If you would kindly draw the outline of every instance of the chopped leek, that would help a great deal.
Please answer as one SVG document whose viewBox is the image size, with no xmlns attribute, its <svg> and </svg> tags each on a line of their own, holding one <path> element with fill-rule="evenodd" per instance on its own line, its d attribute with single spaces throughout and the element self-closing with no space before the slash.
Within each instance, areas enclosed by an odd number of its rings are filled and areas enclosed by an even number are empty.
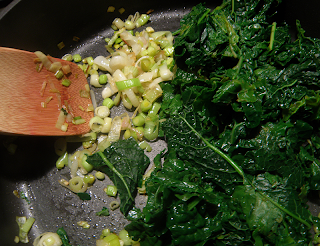
<svg viewBox="0 0 320 246">
<path fill-rule="evenodd" d="M 62 155 L 60 156 L 56 162 L 56 167 L 59 169 L 61 169 L 65 167 L 68 163 L 68 153 L 67 151 Z"/>
<path fill-rule="evenodd" d="M 131 79 L 119 81 L 116 82 L 116 85 L 119 91 L 122 91 L 133 87 L 140 86 L 141 86 L 140 80 L 138 78 L 135 78 Z"/>
<path fill-rule="evenodd" d="M 139 146 L 140 148 L 145 150 L 149 152 L 152 151 L 152 148 L 148 142 L 144 141 L 143 141 L 139 143 Z"/>
<path fill-rule="evenodd" d="M 99 77 L 99 83 L 102 84 L 106 84 L 108 80 L 108 78 L 106 74 L 101 74 Z"/>
<path fill-rule="evenodd" d="M 144 99 L 146 99 L 152 103 L 157 99 L 161 97 L 162 96 L 162 92 L 163 92 L 160 86 L 158 85 L 156 86 L 155 86 L 145 91 L 143 95 L 142 95 Z"/>
<path fill-rule="evenodd" d="M 87 159 L 87 155 L 83 155 L 81 159 L 80 165 L 88 172 L 92 171 L 93 167 L 93 166 L 86 161 Z"/>
<path fill-rule="evenodd" d="M 109 196 L 113 196 L 114 198 L 117 194 L 117 187 L 113 185 L 109 185 L 104 189 L 105 193 Z"/>
<path fill-rule="evenodd" d="M 96 108 L 95 111 L 96 116 L 97 116 L 103 119 L 104 118 L 109 116 L 110 115 L 110 111 L 109 107 L 105 106 L 100 106 Z"/>
<path fill-rule="evenodd" d="M 103 125 L 104 125 L 104 121 L 101 117 L 97 116 L 96 116 L 92 118 L 91 118 L 89 122 L 90 129 L 94 132 L 100 132 Z"/>
<path fill-rule="evenodd" d="M 85 175 L 83 179 L 85 183 L 89 184 L 93 184 L 95 180 L 95 179 L 94 175 L 90 174 L 86 175 Z"/>
<path fill-rule="evenodd" d="M 161 104 L 157 102 L 154 102 L 151 108 L 148 112 L 148 116 L 151 117 L 152 117 L 158 114 L 159 111 L 161 107 Z"/>
<path fill-rule="evenodd" d="M 29 241 L 28 237 L 28 233 L 31 228 L 32 225 L 34 221 L 30 220 L 31 221 L 27 223 L 33 222 L 32 223 L 30 226 L 28 223 L 28 228 L 25 226 L 24 226 L 27 221 L 27 218 L 24 216 L 18 217 L 20 216 L 16 216 L 16 221 L 19 227 L 19 241 L 23 243 L 28 243 Z M 23 230 L 21 229 L 24 228 Z"/>
<path fill-rule="evenodd" d="M 110 110 L 115 104 L 115 102 L 110 98 L 108 97 L 104 99 L 102 103 L 103 106 L 107 106 Z"/>
<path fill-rule="evenodd" d="M 64 245 L 60 237 L 57 233 L 49 232 L 47 232 L 42 234 L 36 238 L 33 244 L 35 246 L 59 246 Z"/>
<path fill-rule="evenodd" d="M 68 79 L 63 79 L 61 83 L 63 86 L 69 87 L 71 85 L 71 81 Z"/>
<path fill-rule="evenodd" d="M 110 209 L 113 210 L 114 210 L 120 207 L 120 205 L 118 201 L 112 201 L 109 206 L 110 206 Z"/>
<path fill-rule="evenodd" d="M 136 126 L 143 126 L 145 122 L 145 118 L 143 116 L 139 115 L 137 116 L 132 119 L 132 123 Z"/>
<path fill-rule="evenodd" d="M 74 62 L 81 62 L 82 60 L 82 58 L 80 54 L 77 54 L 73 55 L 73 58 Z"/>
<path fill-rule="evenodd" d="M 88 185 L 82 180 L 84 179 L 79 176 L 77 176 L 73 177 L 73 178 L 69 180 L 69 184 L 70 190 L 76 193 L 78 193 L 85 192 L 87 189 Z"/>
<path fill-rule="evenodd" d="M 77 225 L 85 229 L 89 229 L 90 228 L 90 224 L 88 222 L 84 221 L 79 221 L 78 220 Z"/>
<path fill-rule="evenodd" d="M 64 73 L 60 70 L 59 70 L 55 73 L 55 77 L 58 79 L 62 79 L 62 78 L 64 75 Z"/>
<path fill-rule="evenodd" d="M 35 221 L 35 218 L 31 217 L 29 217 L 21 227 L 20 230 L 26 233 L 28 233 L 29 232 L 32 226 Z"/>
<path fill-rule="evenodd" d="M 158 137 L 159 129 L 159 123 L 158 121 L 154 121 L 149 117 L 147 117 L 146 120 L 144 131 L 144 136 L 147 140 L 152 141 L 150 140 L 154 140 Z"/>
<path fill-rule="evenodd" d="M 142 26 L 146 24 L 150 18 L 150 16 L 146 14 L 142 14 L 139 19 L 138 19 L 136 23 L 136 27 L 138 27 Z"/>
<path fill-rule="evenodd" d="M 140 106 L 142 111 L 143 112 L 147 112 L 152 108 L 152 104 L 149 100 L 145 99 L 145 101 L 144 99 Z"/>
<path fill-rule="evenodd" d="M 99 171 L 98 170 L 95 174 L 95 177 L 100 180 L 103 180 L 105 178 L 105 174 Z"/>
</svg>

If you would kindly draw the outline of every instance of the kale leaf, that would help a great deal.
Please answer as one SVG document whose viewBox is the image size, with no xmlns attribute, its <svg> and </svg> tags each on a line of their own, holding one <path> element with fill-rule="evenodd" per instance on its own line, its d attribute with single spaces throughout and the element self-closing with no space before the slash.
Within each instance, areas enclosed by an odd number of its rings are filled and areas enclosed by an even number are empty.
<svg viewBox="0 0 320 246">
<path fill-rule="evenodd" d="M 183 17 L 174 45 L 177 68 L 173 82 L 161 83 L 164 94 L 161 111 L 161 131 L 168 145 L 168 151 L 156 160 L 163 160 L 145 183 L 149 202 L 142 211 L 131 211 L 128 216 L 131 222 L 126 228 L 135 239 L 141 238 L 141 245 L 308 245 L 312 240 L 309 231 L 312 225 L 318 225 L 320 220 L 312 216 L 306 203 L 308 194 L 311 190 L 320 190 L 320 142 L 319 134 L 320 94 L 319 68 L 320 39 L 306 37 L 300 23 L 296 23 L 297 39 L 294 40 L 285 21 L 277 13 L 277 8 L 281 1 L 274 0 L 244 1 L 224 0 L 222 5 L 212 10 L 201 4 L 194 7 L 190 13 Z"/>
<path fill-rule="evenodd" d="M 150 162 L 149 158 L 145 155 L 143 150 L 138 145 L 136 141 L 132 139 L 120 140 L 114 143 L 108 148 L 106 148 L 103 152 L 98 152 L 88 157 L 87 162 L 91 164 L 96 170 L 99 170 L 107 174 L 117 188 L 119 193 L 120 201 L 120 211 L 126 216 L 131 209 L 133 208 L 135 203 L 134 198 L 137 192 L 137 187 L 142 181 L 142 177 Z"/>
<path fill-rule="evenodd" d="M 110 215 L 109 210 L 108 208 L 104 207 L 103 207 L 101 211 L 97 212 L 96 213 L 97 216 L 109 216 Z"/>
</svg>

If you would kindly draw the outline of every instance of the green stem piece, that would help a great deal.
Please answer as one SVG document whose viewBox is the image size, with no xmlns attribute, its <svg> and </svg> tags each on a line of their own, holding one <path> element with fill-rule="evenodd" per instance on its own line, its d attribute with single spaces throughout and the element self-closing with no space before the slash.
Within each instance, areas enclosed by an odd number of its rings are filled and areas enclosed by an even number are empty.
<svg viewBox="0 0 320 246">
<path fill-rule="evenodd" d="M 229 156 L 224 153 L 219 149 L 213 145 L 208 141 L 200 134 L 188 123 L 186 119 L 180 116 L 179 116 L 187 125 L 191 130 L 193 132 L 210 148 L 226 160 L 244 180 L 244 183 L 248 183 L 249 184 L 256 190 L 256 189 L 252 183 L 246 177 L 244 172 L 241 167 L 236 164 Z M 283 207 L 278 203 L 273 200 L 268 196 L 262 192 L 258 191 L 261 195 L 273 204 L 282 211 L 300 222 L 305 225 L 309 228 L 311 228 L 311 225 L 306 221 L 301 218 Z"/>
<path fill-rule="evenodd" d="M 127 191 L 130 198 L 131 199 L 134 201 L 134 199 L 131 194 L 130 190 L 126 182 L 123 177 L 118 171 L 106 157 L 100 150 L 99 152 L 97 152 L 102 159 L 109 168 L 118 176 L 123 183 Z"/>
<path fill-rule="evenodd" d="M 274 39 L 276 27 L 276 22 L 273 22 L 272 25 L 271 33 L 270 37 L 270 41 L 269 45 L 268 49 L 269 47 L 269 50 L 270 52 L 273 48 Z"/>
</svg>

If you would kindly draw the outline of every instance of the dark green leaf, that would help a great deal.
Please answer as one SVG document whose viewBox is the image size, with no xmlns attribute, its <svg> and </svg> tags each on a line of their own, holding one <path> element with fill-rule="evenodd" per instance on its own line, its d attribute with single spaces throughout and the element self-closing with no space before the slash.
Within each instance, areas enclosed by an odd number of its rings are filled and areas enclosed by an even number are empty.
<svg viewBox="0 0 320 246">
<path fill-rule="evenodd" d="M 103 207 L 101 211 L 97 212 L 96 213 L 97 216 L 109 216 L 110 214 L 108 208 L 104 207 Z"/>
<path fill-rule="evenodd" d="M 108 148 L 104 150 L 103 154 L 112 166 L 112 168 L 106 163 L 105 163 L 99 154 L 100 153 L 96 153 L 91 156 L 88 156 L 87 160 L 94 168 L 103 172 L 107 174 L 117 188 L 119 193 L 120 201 L 120 209 L 123 214 L 127 215 L 129 211 L 133 208 L 134 204 L 134 198 L 136 194 L 138 185 L 142 180 L 142 176 L 144 173 L 150 162 L 148 157 L 145 155 L 143 150 L 138 146 L 137 142 L 133 138 L 128 140 L 120 140 L 114 143 Z"/>
<path fill-rule="evenodd" d="M 91 200 L 91 196 L 87 193 L 83 192 L 84 193 L 77 193 L 78 197 L 82 200 Z"/>
</svg>

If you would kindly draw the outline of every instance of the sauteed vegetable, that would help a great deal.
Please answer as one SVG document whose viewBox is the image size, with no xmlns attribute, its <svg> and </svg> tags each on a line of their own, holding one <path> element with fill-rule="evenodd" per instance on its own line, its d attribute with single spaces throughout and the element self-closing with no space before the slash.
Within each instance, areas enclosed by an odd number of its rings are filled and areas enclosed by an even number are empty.
<svg viewBox="0 0 320 246">
<path fill-rule="evenodd" d="M 156 168 L 146 182 L 148 201 L 143 211 L 135 210 L 128 214 L 132 222 L 126 228 L 135 239 L 141 238 L 141 245 L 310 245 L 313 241 L 309 231 L 313 225 L 316 233 L 314 242 L 318 244 L 318 218 L 311 215 L 306 204 L 308 194 L 319 189 L 319 64 L 320 40 L 304 36 L 304 31 L 297 20 L 297 39 L 293 42 L 287 25 L 276 20 L 276 8 L 280 1 L 226 1 L 213 11 L 199 4 L 183 18 L 175 40 L 175 56 L 178 67 L 174 80 L 162 85 L 164 93 L 161 115 L 165 120 L 161 125 L 169 149 L 156 158 Z"/>
</svg>

